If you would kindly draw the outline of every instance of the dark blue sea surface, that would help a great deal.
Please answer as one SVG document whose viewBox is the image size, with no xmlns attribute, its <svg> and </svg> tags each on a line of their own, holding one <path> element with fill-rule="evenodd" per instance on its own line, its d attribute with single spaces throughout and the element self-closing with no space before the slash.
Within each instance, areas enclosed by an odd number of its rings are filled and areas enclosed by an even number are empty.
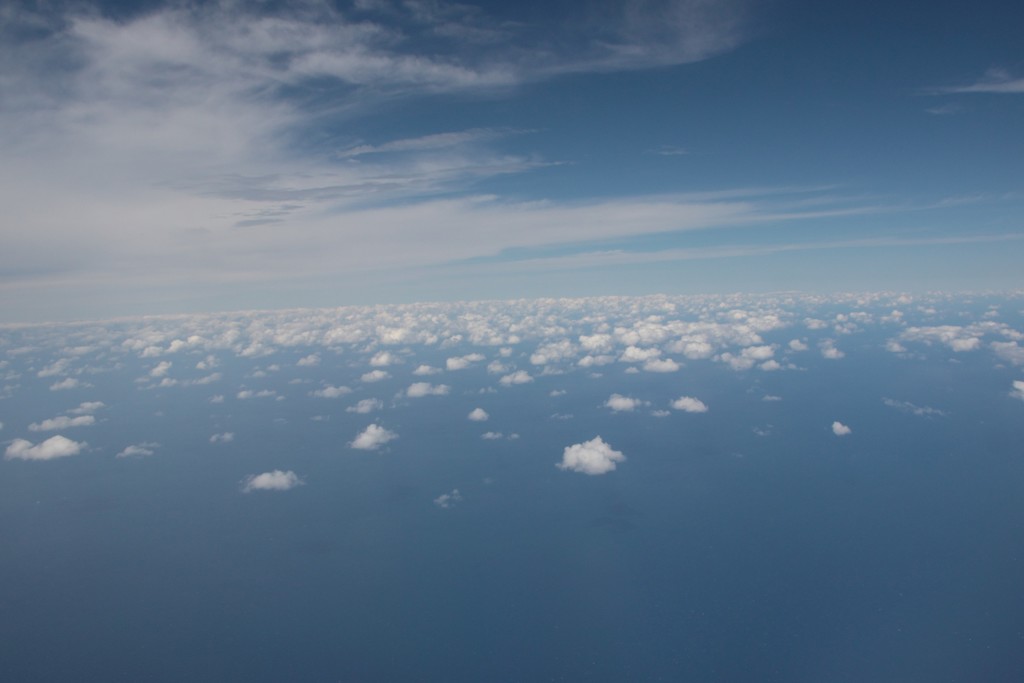
<svg viewBox="0 0 1024 683">
<path fill-rule="evenodd" d="M 485 368 L 497 349 L 468 368 L 427 377 L 409 374 L 420 362 L 443 368 L 447 358 L 480 350 L 469 346 L 413 346 L 403 364 L 387 366 L 391 379 L 363 384 L 364 358 L 321 350 L 319 366 L 295 365 L 316 348 L 286 347 L 255 359 L 222 353 L 217 384 L 147 388 L 135 381 L 158 361 L 130 356 L 108 359 L 108 371 L 82 377 L 93 387 L 60 393 L 35 376 L 42 364 L 12 354 L 8 370 L 22 373 L 17 393 L 3 401 L 4 439 L 42 440 L 24 426 L 88 400 L 103 400 L 96 425 L 60 432 L 90 444 L 78 455 L 39 462 L 10 458 L 0 464 L 0 675 L 6 681 L 758 681 L 801 682 L 1014 681 L 1024 674 L 1024 402 L 1009 394 L 1024 371 L 982 349 L 967 354 L 928 344 L 902 355 L 884 349 L 894 331 L 866 330 L 837 341 L 846 357 L 825 359 L 814 344 L 780 371 L 736 370 L 712 359 L 688 360 L 674 373 L 628 372 L 623 362 L 546 376 L 525 360 L 538 344 L 512 343 L 505 361 L 531 371 L 533 382 L 507 386 Z M 627 457 L 612 471 L 596 477 L 557 468 L 565 447 L 599 437 Z M 278 469 L 296 472 L 305 483 L 287 491 L 242 491 L 244 476 Z M 349 444 L 370 423 L 379 423 L 399 436 L 376 450 L 354 450 Z M 448 394 L 411 399 L 403 393 L 414 380 L 451 386 Z M 613 392 L 648 402 L 632 411 L 614 412 L 604 405 Z M 705 414 L 671 410 L 672 399 L 694 395 L 709 407 Z M 807 331 L 783 329 L 761 335 L 779 348 Z M 345 412 L 361 398 L 380 398 L 384 408 L 369 414 Z M 114 457 L 125 445 L 155 443 L 150 457 Z M 318 387 L 345 385 L 354 390 L 334 400 L 310 396 Z M 238 399 L 241 387 L 276 391 L 272 397 Z M 491 415 L 485 423 L 465 419 L 478 406 Z M 446 508 L 434 501 L 455 488 L 460 495 Z M 836 419 L 853 429 L 846 437 L 832 433 Z M 212 443 L 210 436 L 227 432 L 234 440 Z"/>
</svg>

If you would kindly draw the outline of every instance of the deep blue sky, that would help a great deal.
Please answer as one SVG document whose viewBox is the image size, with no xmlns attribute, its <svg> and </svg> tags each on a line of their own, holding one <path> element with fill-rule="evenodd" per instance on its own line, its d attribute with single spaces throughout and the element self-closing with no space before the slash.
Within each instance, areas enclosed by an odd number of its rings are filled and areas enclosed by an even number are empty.
<svg viewBox="0 0 1024 683">
<path fill-rule="evenodd" d="M 130 3 L 5 6 L 0 81 L 0 197 L 3 207 L 0 319 L 13 321 L 211 309 L 551 295 L 799 289 L 976 289 L 1021 287 L 1021 179 L 1024 175 L 1024 57 L 1017 30 L 1023 17 L 1018 3 L 596 2 L 447 4 L 367 0 L 350 5 Z"/>
</svg>

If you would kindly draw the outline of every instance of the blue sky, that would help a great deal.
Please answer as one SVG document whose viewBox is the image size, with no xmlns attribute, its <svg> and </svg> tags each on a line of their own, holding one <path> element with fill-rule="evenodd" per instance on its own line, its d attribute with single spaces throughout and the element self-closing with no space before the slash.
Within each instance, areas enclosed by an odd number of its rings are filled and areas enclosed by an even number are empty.
<svg viewBox="0 0 1024 683">
<path fill-rule="evenodd" d="M 618 2 L 445 3 L 362 0 L 354 3 L 212 3 L 6 4 L 0 11 L 0 202 L 3 206 L 0 321 L 51 320 L 168 312 L 529 296 L 844 289 L 980 289 L 1021 287 L 1024 70 L 1017 3 Z"/>
</svg>

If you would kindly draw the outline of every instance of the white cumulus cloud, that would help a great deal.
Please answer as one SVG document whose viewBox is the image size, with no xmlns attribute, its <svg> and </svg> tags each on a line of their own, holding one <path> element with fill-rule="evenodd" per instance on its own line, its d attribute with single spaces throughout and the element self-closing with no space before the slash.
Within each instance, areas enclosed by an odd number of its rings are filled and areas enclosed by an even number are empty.
<svg viewBox="0 0 1024 683">
<path fill-rule="evenodd" d="M 410 385 L 406 391 L 406 396 L 413 398 L 417 398 L 432 395 L 447 395 L 450 390 L 450 386 L 442 384 L 437 386 L 426 382 L 418 382 Z"/>
<path fill-rule="evenodd" d="M 605 402 L 604 406 L 616 412 L 627 412 L 632 411 L 641 406 L 645 405 L 645 402 L 639 399 L 629 397 L 614 393 Z"/>
<path fill-rule="evenodd" d="M 368 450 L 376 450 L 381 446 L 393 440 L 399 438 L 397 434 L 376 424 L 371 424 L 353 440 L 350 445 L 353 449 Z"/>
<path fill-rule="evenodd" d="M 287 491 L 305 483 L 295 472 L 291 471 L 274 470 L 256 475 L 250 475 L 242 480 L 242 492 L 249 493 L 255 491 Z"/>
<path fill-rule="evenodd" d="M 378 369 L 366 373 L 361 376 L 361 381 L 367 383 L 378 382 L 389 378 L 392 376 L 386 371 Z"/>
<path fill-rule="evenodd" d="M 671 359 L 650 359 L 643 366 L 643 371 L 662 373 L 676 372 L 680 367 L 680 365 Z"/>
<path fill-rule="evenodd" d="M 211 435 L 209 439 L 209 443 L 228 443 L 233 441 L 235 436 L 233 432 L 224 432 Z"/>
<path fill-rule="evenodd" d="M 24 439 L 15 439 L 6 449 L 5 458 L 10 459 L 37 460 L 48 460 L 76 455 L 87 445 L 83 442 L 76 442 L 61 435 L 57 435 L 35 445 Z"/>
<path fill-rule="evenodd" d="M 519 370 L 515 372 L 504 376 L 500 378 L 499 383 L 504 386 L 508 386 L 533 382 L 535 380 L 525 371 Z"/>
<path fill-rule="evenodd" d="M 846 425 L 838 421 L 834 421 L 832 424 L 832 429 L 833 433 L 837 436 L 843 436 L 848 435 L 852 433 L 852 429 Z"/>
<path fill-rule="evenodd" d="M 91 415 L 81 415 L 76 417 L 60 416 L 44 420 L 38 423 L 31 423 L 28 428 L 31 431 L 52 431 L 74 427 L 89 426 L 95 424 L 95 417 Z"/>
<path fill-rule="evenodd" d="M 489 419 L 489 414 L 483 409 L 478 407 L 469 413 L 468 419 L 474 421 L 485 421 Z"/>
<path fill-rule="evenodd" d="M 335 386 L 329 385 L 321 389 L 311 392 L 312 396 L 320 398 L 328 398 L 333 399 L 351 393 L 352 391 L 348 386 Z"/>
<path fill-rule="evenodd" d="M 146 457 L 154 455 L 156 447 L 160 447 L 158 443 L 147 442 L 147 443 L 136 444 L 130 445 L 115 455 L 117 458 L 140 457 Z"/>
<path fill-rule="evenodd" d="M 1012 384 L 1013 389 L 1010 394 L 1012 397 L 1024 400 L 1024 380 L 1014 380 Z"/>
<path fill-rule="evenodd" d="M 596 436 L 593 440 L 568 446 L 564 449 L 562 461 L 556 465 L 560 469 L 592 475 L 599 475 L 615 470 L 617 463 L 625 461 L 625 457 L 622 452 L 615 450 L 600 437 Z"/>
<path fill-rule="evenodd" d="M 682 396 L 671 403 L 672 408 L 682 411 L 692 413 L 703 413 L 708 411 L 707 405 L 702 401 L 693 397 L 686 396 Z"/>
<path fill-rule="evenodd" d="M 361 414 L 367 414 L 375 410 L 379 410 L 383 408 L 383 402 L 378 399 L 371 398 L 360 400 L 356 405 L 347 407 L 345 412 L 349 412 Z"/>
</svg>

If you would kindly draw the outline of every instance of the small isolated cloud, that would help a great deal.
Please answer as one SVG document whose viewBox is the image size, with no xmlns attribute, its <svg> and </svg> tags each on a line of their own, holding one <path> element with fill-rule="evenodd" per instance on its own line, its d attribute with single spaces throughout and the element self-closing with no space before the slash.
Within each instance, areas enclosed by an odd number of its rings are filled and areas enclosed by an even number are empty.
<svg viewBox="0 0 1024 683">
<path fill-rule="evenodd" d="M 900 401 L 889 398 L 883 398 L 882 401 L 886 406 L 908 413 L 919 416 L 945 416 L 945 412 L 939 409 L 926 406 L 919 406 L 907 401 Z"/>
<path fill-rule="evenodd" d="M 643 366 L 643 370 L 649 372 L 664 373 L 675 372 L 680 369 L 680 365 L 671 359 L 650 359 Z"/>
<path fill-rule="evenodd" d="M 616 393 L 611 395 L 605 403 L 604 406 L 615 412 L 629 412 L 646 404 L 643 400 L 625 396 Z"/>
<path fill-rule="evenodd" d="M 322 389 L 309 392 L 309 395 L 318 398 L 338 398 L 339 396 L 343 396 L 347 393 L 352 393 L 352 390 L 345 386 L 331 386 L 330 384 Z"/>
<path fill-rule="evenodd" d="M 88 385 L 82 384 L 78 379 L 68 377 L 51 385 L 49 388 L 52 391 L 68 390 L 77 388 Z"/>
<path fill-rule="evenodd" d="M 77 407 L 68 411 L 69 414 L 76 415 L 86 415 L 94 413 L 107 406 L 102 401 L 94 401 L 92 402 L 83 402 Z"/>
<path fill-rule="evenodd" d="M 708 411 L 707 405 L 700 400 L 693 397 L 683 396 L 672 402 L 671 407 L 678 410 L 690 413 L 703 413 Z"/>
<path fill-rule="evenodd" d="M 434 499 L 434 504 L 443 509 L 447 509 L 462 501 L 463 499 L 462 495 L 457 488 L 451 491 L 451 492 L 443 494 Z"/>
<path fill-rule="evenodd" d="M 550 397 L 557 397 L 565 395 L 568 392 L 565 390 L 559 390 L 555 389 L 557 390 L 552 390 L 549 394 Z"/>
<path fill-rule="evenodd" d="M 474 421 L 485 421 L 489 419 L 489 414 L 481 408 L 476 408 L 468 414 L 468 419 Z"/>
<path fill-rule="evenodd" d="M 615 450 L 600 437 L 596 436 L 593 440 L 568 446 L 564 449 L 562 461 L 555 465 L 560 469 L 592 475 L 598 475 L 607 473 L 616 469 L 616 463 L 626 461 L 623 453 Z"/>
<path fill-rule="evenodd" d="M 212 404 L 220 404 L 224 403 L 225 397 L 222 395 L 214 395 L 207 400 Z"/>
<path fill-rule="evenodd" d="M 843 436 L 848 435 L 852 433 L 852 429 L 846 425 L 838 421 L 834 421 L 832 424 L 832 429 L 833 433 L 837 436 Z"/>
<path fill-rule="evenodd" d="M 305 483 L 295 472 L 291 471 L 274 470 L 256 475 L 250 475 L 242 480 L 242 492 L 247 493 L 255 491 L 287 491 Z"/>
<path fill-rule="evenodd" d="M 363 450 L 376 450 L 381 446 L 393 440 L 399 438 L 397 434 L 382 427 L 376 424 L 371 424 L 350 443 L 351 448 Z"/>
<path fill-rule="evenodd" d="M 820 342 L 819 347 L 823 358 L 835 360 L 845 358 L 845 353 L 835 347 L 834 340 L 826 339 Z"/>
<path fill-rule="evenodd" d="M 383 408 L 383 402 L 378 399 L 371 398 L 360 400 L 356 405 L 345 408 L 347 412 L 362 414 L 366 414 Z"/>
<path fill-rule="evenodd" d="M 149 376 L 155 378 L 160 378 L 165 377 L 172 366 L 172 361 L 162 361 L 150 370 Z"/>
<path fill-rule="evenodd" d="M 763 396 L 761 400 L 767 402 L 775 402 L 783 400 L 781 396 L 773 395 L 770 394 Z"/>
<path fill-rule="evenodd" d="M 84 442 L 76 442 L 61 435 L 57 435 L 35 445 L 24 439 L 15 439 L 7 448 L 5 452 L 5 459 L 40 460 L 48 460 L 76 455 L 88 444 Z"/>
<path fill-rule="evenodd" d="M 245 390 L 239 391 L 236 395 L 237 398 L 241 400 L 246 400 L 256 398 L 264 398 L 271 397 L 276 395 L 276 391 L 265 389 L 260 391 Z"/>
<path fill-rule="evenodd" d="M 319 365 L 321 361 L 321 357 L 317 353 L 313 353 L 301 358 L 297 361 L 296 365 L 300 367 L 314 367 Z"/>
<path fill-rule="evenodd" d="M 392 376 L 386 371 L 378 369 L 366 373 L 361 376 L 361 382 L 370 383 L 381 381 L 389 378 Z"/>
<path fill-rule="evenodd" d="M 76 417 L 62 416 L 44 420 L 38 423 L 33 423 L 28 426 L 29 431 L 54 431 L 73 427 L 90 426 L 96 423 L 95 417 L 91 415 L 81 415 Z"/>
<path fill-rule="evenodd" d="M 1024 380 L 1014 380 L 1012 384 L 1013 389 L 1010 393 L 1010 396 L 1024 401 Z"/>
<path fill-rule="evenodd" d="M 329 385 L 314 391 L 310 395 L 314 397 L 333 399 L 351 393 L 352 391 L 348 386 L 333 386 Z"/>
<path fill-rule="evenodd" d="M 526 371 L 519 370 L 515 372 L 504 376 L 500 378 L 499 383 L 504 386 L 508 386 L 529 383 L 534 381 L 533 377 L 529 375 Z"/>
<path fill-rule="evenodd" d="M 228 443 L 233 441 L 235 436 L 233 432 L 225 432 L 212 435 L 209 439 L 209 443 Z"/>
<path fill-rule="evenodd" d="M 487 440 L 498 440 L 503 438 L 503 433 L 499 432 L 488 431 L 481 435 L 481 438 Z"/>
<path fill-rule="evenodd" d="M 373 356 L 370 360 L 370 365 L 374 367 L 386 367 L 398 363 L 399 361 L 398 357 L 388 351 L 380 351 Z"/>
<path fill-rule="evenodd" d="M 792 339 L 788 344 L 789 349 L 796 352 L 800 352 L 808 350 L 808 345 L 802 341 L 798 339 Z"/>
<path fill-rule="evenodd" d="M 421 364 L 414 370 L 412 374 L 419 376 L 427 376 L 437 374 L 443 371 L 439 368 L 424 364 Z"/>
<path fill-rule="evenodd" d="M 478 353 L 474 353 L 465 356 L 448 358 L 446 361 L 446 368 L 451 371 L 464 369 L 470 366 L 472 364 L 484 360 L 484 356 Z"/>
<path fill-rule="evenodd" d="M 410 385 L 406 391 L 406 396 L 412 398 L 417 398 L 432 395 L 447 395 L 450 391 L 449 385 L 435 385 L 425 382 L 418 382 Z"/>
<path fill-rule="evenodd" d="M 159 447 L 159 443 L 147 442 L 128 446 L 115 455 L 117 458 L 140 457 L 146 457 L 154 455 L 155 448 Z"/>
</svg>

